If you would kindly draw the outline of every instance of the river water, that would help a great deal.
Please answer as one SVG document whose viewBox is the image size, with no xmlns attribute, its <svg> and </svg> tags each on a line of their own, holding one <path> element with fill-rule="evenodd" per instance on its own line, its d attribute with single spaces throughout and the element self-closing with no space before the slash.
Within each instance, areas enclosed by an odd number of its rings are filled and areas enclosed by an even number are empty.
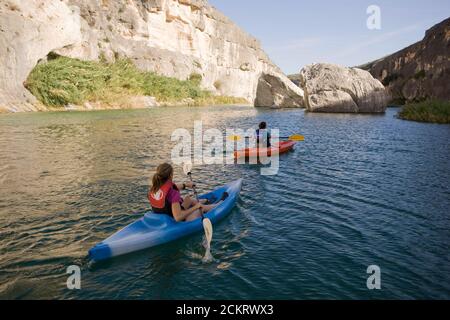
<svg viewBox="0 0 450 320">
<path fill-rule="evenodd" d="M 450 298 L 450 126 L 408 122 L 396 119 L 397 109 L 389 109 L 385 115 L 350 115 L 306 114 L 301 110 L 277 110 L 237 107 L 191 108 L 178 107 L 147 110 L 17 114 L 0 116 L 0 299 L 215 299 L 393 299 Z M 192 130 L 195 120 L 202 120 L 204 128 L 249 128 L 264 120 L 284 134 L 301 133 L 307 140 L 298 144 L 294 151 L 280 157 L 280 171 L 276 176 L 261 176 L 259 166 L 241 165 L 218 165 L 195 167 L 194 174 L 201 192 L 243 176 L 244 182 L 240 200 L 230 216 L 215 227 L 212 248 L 215 262 L 207 264 L 202 262 L 202 235 L 197 235 L 166 245 L 96 264 L 88 263 L 87 252 L 91 246 L 140 217 L 140 212 L 148 210 L 146 195 L 150 176 L 156 165 L 170 158 L 172 145 L 170 137 L 173 130 L 180 127 Z M 81 290 L 68 291 L 66 268 L 71 265 L 81 266 Z M 375 264 L 381 268 L 381 290 L 367 290 L 367 267 Z M 176 179 L 183 180 L 181 169 L 176 167 Z"/>
</svg>

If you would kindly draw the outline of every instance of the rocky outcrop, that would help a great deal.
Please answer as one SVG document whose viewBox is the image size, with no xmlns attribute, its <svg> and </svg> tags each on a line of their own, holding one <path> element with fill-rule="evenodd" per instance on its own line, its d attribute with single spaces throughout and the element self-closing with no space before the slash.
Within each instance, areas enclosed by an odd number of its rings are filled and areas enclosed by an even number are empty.
<svg viewBox="0 0 450 320">
<path fill-rule="evenodd" d="M 81 41 L 80 20 L 78 15 L 64 3 L 57 1 L 0 1 L 0 109 L 11 111 L 33 111 L 46 109 L 37 103 L 35 98 L 25 89 L 23 84 L 38 61 L 46 57 L 51 50 L 64 47 Z"/>
<path fill-rule="evenodd" d="M 303 98 L 288 86 L 288 82 L 284 81 L 279 77 L 268 74 L 262 74 L 259 80 L 257 88 L 255 103 L 256 106 L 277 107 L 301 107 L 303 106 L 302 102 Z"/>
<path fill-rule="evenodd" d="M 369 71 L 373 76 L 381 81 L 386 87 L 396 103 L 402 104 L 406 102 L 412 102 L 430 99 L 450 100 L 450 92 L 449 88 L 450 78 L 450 17 L 427 31 L 423 40 L 389 56 L 360 67 Z"/>
<path fill-rule="evenodd" d="M 300 87 L 301 86 L 300 79 L 300 75 L 298 74 L 291 74 L 293 75 L 288 75 L 288 78 L 296 85 Z"/>
<path fill-rule="evenodd" d="M 258 106 L 277 106 L 281 107 L 298 106 L 302 103 L 302 90 L 296 86 L 274 65 L 263 51 L 258 41 L 243 31 L 230 20 L 203 0 L 131 0 L 127 1 L 97 0 L 8 0 L 0 2 L 0 108 L 12 111 L 22 111 L 43 109 L 23 86 L 24 81 L 37 63 L 53 52 L 60 55 L 88 60 L 106 59 L 112 61 L 120 57 L 130 58 L 141 70 L 157 72 L 162 75 L 184 79 L 195 73 L 202 75 L 202 87 L 217 94 L 244 98 Z M 258 91 L 261 81 L 269 78 L 270 90 Z M 265 98 L 257 98 L 260 91 Z M 268 99 L 269 91 L 275 95 Z"/>
<path fill-rule="evenodd" d="M 300 71 L 300 82 L 304 91 L 305 105 L 308 111 L 314 112 L 359 113 L 380 113 L 385 112 L 389 97 L 383 85 L 377 80 L 372 77 L 369 72 L 355 68 L 348 68 L 330 64 L 320 63 L 307 66 Z"/>
</svg>

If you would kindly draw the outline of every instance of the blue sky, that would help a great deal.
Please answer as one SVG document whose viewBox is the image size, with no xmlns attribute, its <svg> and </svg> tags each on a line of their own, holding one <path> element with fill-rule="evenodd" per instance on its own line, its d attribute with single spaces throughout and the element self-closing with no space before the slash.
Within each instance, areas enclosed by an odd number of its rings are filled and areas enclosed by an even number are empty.
<svg viewBox="0 0 450 320">
<path fill-rule="evenodd" d="M 286 74 L 297 73 L 304 65 L 316 62 L 327 62 L 350 66 L 362 64 L 382 57 L 395 52 L 422 39 L 427 29 L 450 16 L 450 0 L 342 0 L 338 1 L 312 0 L 209 0 L 210 3 L 225 14 L 246 31 L 260 40 L 264 49 L 275 63 L 279 65 Z M 368 30 L 366 23 L 369 16 L 366 12 L 369 5 L 378 5 L 381 10 L 381 30 Z"/>
</svg>

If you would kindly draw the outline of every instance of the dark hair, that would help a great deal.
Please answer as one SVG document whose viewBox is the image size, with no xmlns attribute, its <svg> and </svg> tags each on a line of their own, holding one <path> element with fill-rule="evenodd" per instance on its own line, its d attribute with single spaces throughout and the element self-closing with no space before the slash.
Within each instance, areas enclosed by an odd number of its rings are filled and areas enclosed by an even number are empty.
<svg viewBox="0 0 450 320">
<path fill-rule="evenodd" d="M 163 185 L 167 182 L 172 175 L 173 173 L 173 168 L 170 164 L 166 163 L 163 163 L 157 167 L 156 173 L 154 175 L 152 179 L 152 185 L 151 192 L 154 193 L 158 192 Z"/>
<path fill-rule="evenodd" d="M 259 129 L 266 129 L 267 127 L 267 126 L 266 122 L 261 122 L 259 125 Z"/>
</svg>

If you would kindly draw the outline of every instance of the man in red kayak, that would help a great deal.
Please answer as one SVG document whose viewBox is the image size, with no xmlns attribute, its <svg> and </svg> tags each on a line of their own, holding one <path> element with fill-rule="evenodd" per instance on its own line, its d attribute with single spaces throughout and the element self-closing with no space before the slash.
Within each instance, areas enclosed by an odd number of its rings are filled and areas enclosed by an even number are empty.
<svg viewBox="0 0 450 320">
<path fill-rule="evenodd" d="M 270 133 L 267 129 L 267 123 L 262 121 L 259 125 L 259 129 L 256 130 L 256 139 L 257 147 L 260 148 L 267 148 L 271 147 L 271 137 Z"/>
<path fill-rule="evenodd" d="M 193 188 L 194 186 L 193 182 L 188 182 L 180 184 L 175 184 L 173 181 L 173 168 L 169 163 L 165 163 L 158 166 L 157 170 L 152 179 L 152 186 L 148 194 L 148 198 L 152 207 L 153 214 L 166 214 L 174 218 L 178 222 L 195 220 L 201 217 L 201 212 L 206 213 L 208 212 L 221 203 L 224 199 L 213 205 L 207 205 L 205 201 L 200 203 L 188 196 L 183 199 L 181 196 L 180 190 L 184 190 L 187 188 Z"/>
</svg>

